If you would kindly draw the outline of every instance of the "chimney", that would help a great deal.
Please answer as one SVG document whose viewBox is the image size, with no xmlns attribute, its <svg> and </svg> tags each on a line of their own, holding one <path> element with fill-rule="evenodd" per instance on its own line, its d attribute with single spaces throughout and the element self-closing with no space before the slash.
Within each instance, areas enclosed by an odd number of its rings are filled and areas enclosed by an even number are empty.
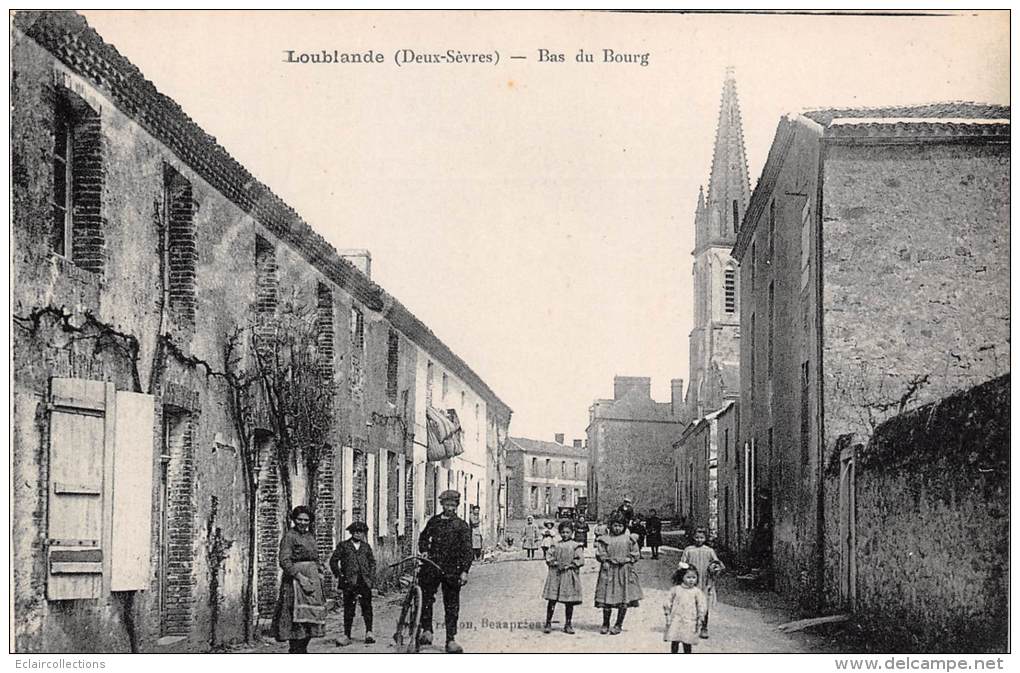
<svg viewBox="0 0 1020 673">
<path fill-rule="evenodd" d="M 371 254 L 369 250 L 365 249 L 345 249 L 339 251 L 339 255 L 344 259 L 353 265 L 367 277 L 371 279 Z"/>
<path fill-rule="evenodd" d="M 614 399 L 619 400 L 632 389 L 637 389 L 643 398 L 651 399 L 651 381 L 650 377 L 614 376 Z"/>
<path fill-rule="evenodd" d="M 573 448 L 583 448 L 582 441 L 581 439 L 574 439 L 573 442 Z"/>
<path fill-rule="evenodd" d="M 683 385 L 684 383 L 683 379 L 671 379 L 671 412 L 674 417 L 679 417 L 684 407 L 684 397 L 683 395 L 684 389 Z"/>
<path fill-rule="evenodd" d="M 564 442 L 564 433 L 556 433 L 554 436 L 555 442 L 562 445 Z"/>
</svg>

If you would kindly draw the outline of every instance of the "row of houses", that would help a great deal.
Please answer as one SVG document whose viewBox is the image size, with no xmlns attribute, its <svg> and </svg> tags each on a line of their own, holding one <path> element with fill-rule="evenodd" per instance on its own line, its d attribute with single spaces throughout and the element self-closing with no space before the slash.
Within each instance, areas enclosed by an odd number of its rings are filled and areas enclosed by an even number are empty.
<svg viewBox="0 0 1020 673">
<path fill-rule="evenodd" d="M 18 12 L 13 20 L 11 97 L 13 314 L 12 355 L 12 516 L 13 640 L 15 651 L 154 651 L 203 649 L 250 636 L 251 623 L 271 615 L 278 585 L 277 548 L 291 505 L 314 502 L 320 556 L 326 557 L 351 521 L 366 521 L 381 564 L 408 552 L 443 490 L 459 490 L 465 519 L 476 506 L 486 545 L 502 537 L 507 515 L 506 451 L 511 410 L 478 375 L 407 308 L 327 243 L 298 214 L 256 179 L 77 15 L 69 12 Z M 313 409 L 320 389 L 329 392 L 322 428 L 297 428 L 316 414 L 274 406 L 269 382 L 244 378 L 282 342 L 293 360 L 313 351 L 317 377 L 307 404 Z M 312 330 L 310 348 L 287 330 L 286 315 Z M 280 450 L 296 437 L 318 437 L 289 454 Z M 301 368 L 291 368 L 280 380 L 293 387 Z"/>
<path fill-rule="evenodd" d="M 1005 556 L 1001 541 L 1008 536 L 1008 470 L 1002 470 L 1008 447 L 1009 326 L 1009 107 L 960 103 L 881 108 L 814 110 L 782 117 L 759 181 L 749 198 L 739 110 L 731 71 L 724 87 L 708 200 L 699 199 L 695 278 L 696 325 L 692 335 L 688 425 L 674 446 L 676 507 L 680 515 L 710 528 L 719 545 L 747 566 L 763 569 L 776 589 L 812 611 L 846 610 L 876 617 L 871 623 L 897 633 L 904 648 L 957 647 L 976 651 L 1005 649 Z M 947 567 L 972 568 L 964 590 L 943 579 Z M 946 427 L 941 413 L 968 419 L 958 427 Z"/>
</svg>

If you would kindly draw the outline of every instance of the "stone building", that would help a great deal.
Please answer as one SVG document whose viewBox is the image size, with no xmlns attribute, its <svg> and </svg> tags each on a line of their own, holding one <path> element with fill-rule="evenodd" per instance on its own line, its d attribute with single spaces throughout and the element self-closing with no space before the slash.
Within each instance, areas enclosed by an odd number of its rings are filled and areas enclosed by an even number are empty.
<svg viewBox="0 0 1020 673">
<path fill-rule="evenodd" d="M 651 398 L 651 379 L 647 377 L 614 376 L 614 394 L 612 399 L 596 399 L 589 411 L 587 438 L 589 461 L 588 486 L 588 510 L 591 516 L 603 518 L 617 508 L 628 495 L 632 498 L 635 510 L 644 513 L 655 507 L 663 517 L 674 512 L 675 500 L 675 478 L 673 446 L 684 430 L 683 379 L 671 379 L 671 401 L 660 403 Z"/>
<path fill-rule="evenodd" d="M 750 197 L 750 190 L 740 111 L 733 68 L 728 68 L 725 75 L 717 124 L 707 200 L 700 189 L 695 217 L 695 241 L 693 275 L 694 326 L 689 336 L 689 382 L 685 401 L 690 424 L 675 445 L 674 487 L 676 511 L 693 524 L 708 528 L 711 536 L 717 535 L 720 524 L 719 508 L 726 530 L 734 532 L 744 502 L 736 495 L 741 483 L 739 476 L 726 473 L 727 482 L 722 491 L 717 490 L 717 458 L 727 450 L 719 442 L 728 437 L 736 442 L 736 428 L 730 428 L 732 435 L 717 431 L 722 414 L 726 425 L 739 418 L 736 406 L 740 391 L 739 342 L 740 281 L 737 263 L 730 253 Z M 719 492 L 731 499 L 729 506 L 716 500 Z"/>
<path fill-rule="evenodd" d="M 732 253 L 740 261 L 741 315 L 741 407 L 740 442 L 752 465 L 752 501 L 764 503 L 753 512 L 752 525 L 768 535 L 776 588 L 812 604 L 825 594 L 827 520 L 837 515 L 824 493 L 822 474 L 825 469 L 849 469 L 854 445 L 867 445 L 877 426 L 888 418 L 1009 372 L 1009 107 L 963 103 L 868 109 L 821 110 L 782 117 Z M 854 605 L 857 550 L 842 549 L 845 581 L 835 581 L 838 604 Z M 851 501 L 850 479 L 842 479 L 842 501 Z M 912 533 L 923 538 L 931 532 L 919 524 Z M 981 497 L 961 491 L 960 498 Z"/>
<path fill-rule="evenodd" d="M 564 445 L 564 434 L 556 434 L 553 442 L 525 438 L 511 437 L 507 449 L 507 464 L 511 477 L 511 489 L 509 493 L 509 516 L 514 519 L 520 519 L 530 515 L 541 517 L 555 516 L 558 507 L 574 507 L 588 497 L 588 452 L 581 439 L 574 439 L 572 445 Z"/>
<path fill-rule="evenodd" d="M 689 526 L 707 528 L 709 539 L 716 540 L 716 546 L 730 550 L 738 549 L 742 540 L 740 516 L 744 509 L 742 499 L 745 490 L 739 469 L 740 461 L 736 451 L 737 444 L 738 408 L 736 402 L 728 402 L 720 409 L 691 422 L 673 446 L 675 466 L 675 492 L 676 512 Z"/>
<path fill-rule="evenodd" d="M 13 648 L 19 652 L 196 651 L 246 637 L 248 626 L 271 610 L 278 583 L 276 551 L 289 502 L 315 501 L 320 554 L 327 553 L 350 520 L 365 520 L 382 557 L 408 550 L 426 509 L 424 437 L 417 420 L 426 400 L 420 362 L 432 361 L 459 385 L 464 457 L 473 467 L 464 494 L 483 506 L 483 520 L 495 529 L 501 502 L 478 484 L 500 478 L 510 410 L 479 377 L 406 308 L 343 258 L 288 206 L 255 178 L 73 12 L 18 12 L 13 19 L 11 100 L 12 228 L 12 526 L 21 532 L 11 546 Z M 243 376 L 263 354 L 249 336 L 270 336 L 280 316 L 301 314 L 313 330 L 316 381 L 333 392 L 324 444 L 280 458 L 281 432 L 264 387 L 242 386 Z"/>
</svg>

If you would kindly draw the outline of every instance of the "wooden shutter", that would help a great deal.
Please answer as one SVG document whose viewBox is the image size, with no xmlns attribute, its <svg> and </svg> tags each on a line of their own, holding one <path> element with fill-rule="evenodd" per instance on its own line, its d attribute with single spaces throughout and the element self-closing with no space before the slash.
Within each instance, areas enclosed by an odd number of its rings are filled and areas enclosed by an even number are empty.
<svg viewBox="0 0 1020 673">
<path fill-rule="evenodd" d="M 114 390 L 112 384 L 96 381 L 54 378 L 51 383 L 50 416 L 48 513 L 48 557 L 47 599 L 54 600 L 97 598 L 102 594 L 105 558 L 102 540 L 105 528 L 105 457 L 112 439 L 112 428 L 108 427 L 106 413 L 113 399 Z"/>
<path fill-rule="evenodd" d="M 154 396 L 122 391 L 116 392 L 115 433 L 113 460 L 111 560 L 110 590 L 115 591 L 145 590 L 149 585 L 151 529 L 153 498 L 154 428 Z"/>
</svg>

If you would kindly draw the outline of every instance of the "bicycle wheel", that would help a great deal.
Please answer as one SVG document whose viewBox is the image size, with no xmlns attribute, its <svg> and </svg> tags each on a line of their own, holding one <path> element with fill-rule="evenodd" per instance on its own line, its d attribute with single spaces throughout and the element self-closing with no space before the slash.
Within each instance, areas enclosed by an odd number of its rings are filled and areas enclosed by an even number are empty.
<svg viewBox="0 0 1020 673">
<path fill-rule="evenodd" d="M 421 590 L 415 583 L 409 589 L 403 602 L 394 637 L 396 648 L 399 653 L 417 653 L 419 649 L 418 639 L 420 624 L 422 597 Z"/>
</svg>

